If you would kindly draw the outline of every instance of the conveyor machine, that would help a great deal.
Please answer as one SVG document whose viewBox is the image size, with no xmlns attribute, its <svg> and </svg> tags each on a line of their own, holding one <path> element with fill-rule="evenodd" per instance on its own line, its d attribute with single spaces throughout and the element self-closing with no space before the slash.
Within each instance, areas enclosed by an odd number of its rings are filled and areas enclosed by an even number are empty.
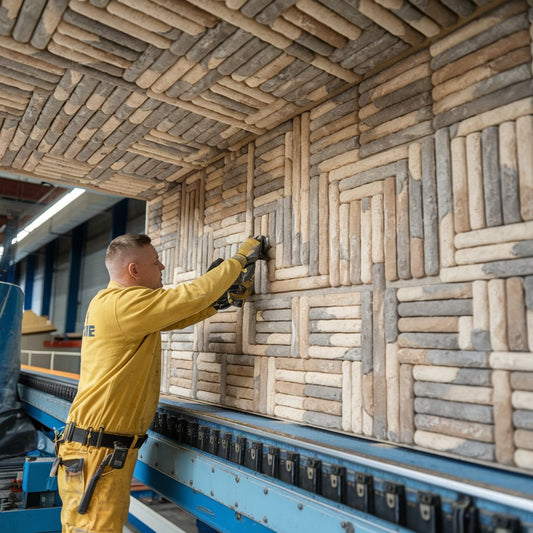
<svg viewBox="0 0 533 533">
<path fill-rule="evenodd" d="M 414 531 L 424 533 L 454 532 L 533 533 L 533 476 L 511 469 L 505 469 L 291 423 L 192 401 L 176 401 L 162 398 L 147 440 L 141 448 L 134 475 L 136 479 L 197 517 L 199 521 L 221 532 L 334 532 L 361 533 Z M 34 369 L 22 368 L 19 381 L 19 394 L 26 412 L 38 423 L 48 428 L 62 428 L 77 387 L 76 379 L 51 375 Z"/>
</svg>

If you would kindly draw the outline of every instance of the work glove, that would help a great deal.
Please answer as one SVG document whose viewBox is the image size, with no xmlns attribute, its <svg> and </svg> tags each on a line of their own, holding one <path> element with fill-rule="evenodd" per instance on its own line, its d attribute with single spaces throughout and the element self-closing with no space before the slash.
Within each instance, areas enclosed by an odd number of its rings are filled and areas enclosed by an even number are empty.
<svg viewBox="0 0 533 533">
<path fill-rule="evenodd" d="M 223 295 L 216 300 L 212 305 L 217 311 L 223 310 L 229 308 L 231 304 L 230 303 L 228 297 L 228 292 L 226 291 Z"/>
<path fill-rule="evenodd" d="M 234 257 L 242 263 L 243 267 L 260 259 L 267 260 L 267 253 L 270 246 L 267 236 L 258 236 L 254 238 L 248 238 L 240 247 L 236 255 L 244 257 L 244 264 L 240 257 Z"/>
<path fill-rule="evenodd" d="M 244 267 L 238 277 L 235 281 L 222 296 L 219 297 L 212 305 L 217 311 L 220 310 L 226 309 L 232 305 L 236 307 L 242 307 L 244 300 L 253 294 L 255 275 L 255 262 Z M 219 265 L 224 260 L 220 259 L 217 259 L 209 266 L 208 271 Z"/>
<path fill-rule="evenodd" d="M 227 291 L 217 299 L 212 305 L 217 311 L 225 309 L 229 307 L 230 303 L 228 297 L 228 291 Z M 211 263 L 207 270 L 208 272 L 219 265 L 224 259 L 218 258 Z"/>
<path fill-rule="evenodd" d="M 235 281 L 222 296 L 219 297 L 212 305 L 215 309 L 220 310 L 228 308 L 232 305 L 236 307 L 242 307 L 244 300 L 253 294 L 255 278 L 255 262 L 260 259 L 264 260 L 268 259 L 267 253 L 270 246 L 268 238 L 264 236 L 258 236 L 254 238 L 248 238 L 241 246 L 234 258 L 238 260 L 242 266 L 241 272 Z M 209 266 L 208 271 L 219 265 L 223 260 L 218 258 Z"/>
<path fill-rule="evenodd" d="M 239 276 L 232 286 L 228 289 L 227 293 L 229 304 L 238 307 L 242 307 L 244 300 L 253 294 L 255 275 L 255 262 L 252 262 L 243 268 Z"/>
</svg>

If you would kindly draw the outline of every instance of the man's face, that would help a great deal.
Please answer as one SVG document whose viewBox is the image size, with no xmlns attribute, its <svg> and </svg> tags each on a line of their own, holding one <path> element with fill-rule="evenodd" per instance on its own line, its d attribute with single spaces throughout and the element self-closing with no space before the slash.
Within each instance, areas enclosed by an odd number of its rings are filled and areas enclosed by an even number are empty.
<svg viewBox="0 0 533 533">
<path fill-rule="evenodd" d="M 160 262 L 157 252 L 154 247 L 150 244 L 139 249 L 137 255 L 135 263 L 137 267 L 137 280 L 139 285 L 153 289 L 161 288 L 163 286 L 162 281 L 162 276 L 161 272 L 165 269 L 164 265 Z"/>
</svg>

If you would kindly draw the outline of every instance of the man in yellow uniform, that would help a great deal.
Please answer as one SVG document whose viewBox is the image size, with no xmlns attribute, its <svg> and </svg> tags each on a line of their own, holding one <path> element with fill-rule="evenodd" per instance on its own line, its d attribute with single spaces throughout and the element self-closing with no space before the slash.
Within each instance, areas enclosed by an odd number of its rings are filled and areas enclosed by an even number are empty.
<svg viewBox="0 0 533 533">
<path fill-rule="evenodd" d="M 168 289 L 162 289 L 162 265 L 149 237 L 145 235 L 123 235 L 113 240 L 107 249 L 105 262 L 111 282 L 93 298 L 88 308 L 83 334 L 80 377 L 77 395 L 73 401 L 58 451 L 57 470 L 59 491 L 63 504 L 61 517 L 63 532 L 121 533 L 127 520 L 131 481 L 139 447 L 144 441 L 158 405 L 161 367 L 161 331 L 185 328 L 217 313 L 213 304 L 224 295 L 245 268 L 261 256 L 261 241 L 248 238 L 233 257 L 224 261 L 193 282 Z"/>
</svg>

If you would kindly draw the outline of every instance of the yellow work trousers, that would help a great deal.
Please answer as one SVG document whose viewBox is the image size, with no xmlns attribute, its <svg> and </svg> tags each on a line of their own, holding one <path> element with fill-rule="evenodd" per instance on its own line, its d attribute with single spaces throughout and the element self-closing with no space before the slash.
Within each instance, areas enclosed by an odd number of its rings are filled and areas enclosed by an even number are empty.
<svg viewBox="0 0 533 533">
<path fill-rule="evenodd" d="M 62 461 L 57 473 L 59 493 L 63 504 L 61 513 L 62 533 L 122 533 L 124 524 L 127 522 L 128 514 L 131 482 L 134 468 L 138 453 L 138 449 L 130 449 L 124 467 L 120 469 L 116 469 L 106 466 L 96 486 L 86 514 L 79 514 L 77 510 L 83 495 L 91 478 L 107 455 L 112 453 L 113 449 L 105 448 L 88 447 L 75 442 L 61 444 L 58 454 Z M 79 468 L 80 462 L 76 459 L 83 459 L 83 466 Z"/>
</svg>

